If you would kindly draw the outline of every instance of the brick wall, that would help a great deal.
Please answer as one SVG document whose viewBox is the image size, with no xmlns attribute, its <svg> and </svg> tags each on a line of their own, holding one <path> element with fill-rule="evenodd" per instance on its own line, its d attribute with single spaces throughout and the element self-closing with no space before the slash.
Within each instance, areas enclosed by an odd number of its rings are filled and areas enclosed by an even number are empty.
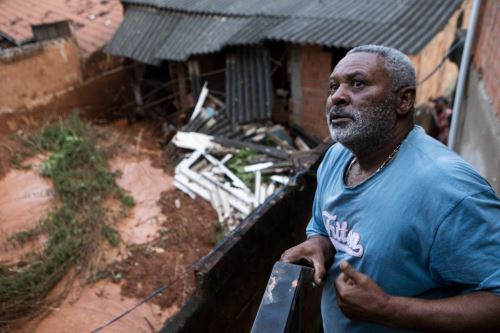
<svg viewBox="0 0 500 333">
<path fill-rule="evenodd" d="M 500 36 L 500 1 L 496 0 L 488 0 L 483 2 L 476 33 L 476 41 L 473 58 L 475 67 L 481 76 L 483 80 L 486 92 L 491 100 L 497 116 L 500 117 L 500 95 L 497 90 L 500 85 L 500 49 L 498 41 L 498 36 Z"/>
<path fill-rule="evenodd" d="M 329 134 L 325 117 L 325 102 L 328 94 L 329 76 L 332 70 L 332 57 L 331 53 L 315 46 L 304 46 L 299 49 L 300 69 L 301 103 L 296 119 L 299 125 L 309 132 L 321 138 L 326 138 Z"/>
</svg>

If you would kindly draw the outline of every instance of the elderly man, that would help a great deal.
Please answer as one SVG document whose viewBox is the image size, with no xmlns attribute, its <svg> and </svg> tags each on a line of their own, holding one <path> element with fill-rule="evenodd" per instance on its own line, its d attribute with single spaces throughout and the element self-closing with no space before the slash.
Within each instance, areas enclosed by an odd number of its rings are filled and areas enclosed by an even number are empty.
<svg viewBox="0 0 500 333">
<path fill-rule="evenodd" d="M 326 105 L 326 117 L 332 137 L 337 143 L 329 149 L 318 171 L 318 185 L 313 207 L 313 215 L 307 229 L 308 240 L 282 254 L 282 261 L 289 262 L 308 261 L 314 266 L 317 283 L 324 283 L 322 299 L 322 317 L 325 332 L 361 332 L 428 331 L 451 332 L 500 332 L 500 200 L 487 182 L 457 155 L 429 136 L 413 122 L 415 95 L 415 72 L 409 59 L 397 50 L 383 46 L 367 45 L 352 49 L 336 66 L 330 78 L 330 93 Z"/>
</svg>

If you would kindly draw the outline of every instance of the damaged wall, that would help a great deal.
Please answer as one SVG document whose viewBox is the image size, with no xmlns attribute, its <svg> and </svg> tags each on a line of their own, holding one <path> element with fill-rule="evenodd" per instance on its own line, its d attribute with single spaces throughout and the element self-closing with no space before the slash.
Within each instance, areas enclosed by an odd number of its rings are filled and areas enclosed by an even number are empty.
<svg viewBox="0 0 500 333">
<path fill-rule="evenodd" d="M 291 108 L 293 111 L 293 123 L 298 124 L 310 133 L 322 138 L 326 138 L 329 134 L 326 122 L 325 113 L 325 102 L 328 95 L 329 80 L 329 76 L 332 70 L 332 54 L 328 51 L 316 46 L 293 47 L 290 58 L 290 75 L 292 95 L 291 100 Z"/>
<path fill-rule="evenodd" d="M 410 59 L 414 65 L 417 77 L 417 82 L 421 81 L 429 75 L 447 53 L 453 44 L 460 14 L 463 13 L 462 25 L 457 28 L 467 27 L 466 26 L 470 10 L 470 1 L 465 1 L 462 5 L 460 9 L 455 12 L 445 26 L 425 47 L 425 48 L 416 55 L 409 55 Z M 455 88 L 458 75 L 458 68 L 456 64 L 447 59 L 441 67 L 427 80 L 418 87 L 417 92 L 416 104 L 419 105 L 425 102 L 430 98 L 434 98 L 440 96 L 451 96 Z"/>
<path fill-rule="evenodd" d="M 476 35 L 476 42 L 473 52 L 472 64 L 469 68 L 467 84 L 462 107 L 462 111 L 458 133 L 457 151 L 483 175 L 490 183 L 497 193 L 500 193 L 500 156 L 497 151 L 500 146 L 500 95 L 497 90 L 500 85 L 500 58 L 498 52 L 498 36 L 500 32 L 500 20 L 496 19 L 500 16 L 500 2 L 490 0 L 483 3 L 479 18 Z"/>
<path fill-rule="evenodd" d="M 0 113 L 9 113 L 21 108 L 32 109 L 37 106 L 45 104 L 55 97 L 63 93 L 73 86 L 81 81 L 82 77 L 79 52 L 77 46 L 71 38 L 59 39 L 3 50 L 0 54 L 0 75 L 1 81 L 0 98 L 2 102 L 0 106 Z"/>
<path fill-rule="evenodd" d="M 498 36 L 500 36 L 500 3 L 497 1 L 487 0 L 483 6 L 480 15 L 480 21 L 477 27 L 476 41 L 473 59 L 474 68 L 478 71 L 484 84 L 485 91 L 491 99 L 493 108 L 497 116 L 497 121 L 500 117 L 500 95 L 497 90 L 500 86 L 500 53 Z"/>
</svg>

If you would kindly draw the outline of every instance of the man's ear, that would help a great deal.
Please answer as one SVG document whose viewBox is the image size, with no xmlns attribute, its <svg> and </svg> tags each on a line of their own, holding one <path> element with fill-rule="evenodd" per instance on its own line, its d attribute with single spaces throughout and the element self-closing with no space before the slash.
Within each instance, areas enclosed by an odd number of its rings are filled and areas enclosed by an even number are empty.
<svg viewBox="0 0 500 333">
<path fill-rule="evenodd" d="M 416 91 L 415 87 L 411 86 L 407 86 L 409 87 L 404 87 L 399 90 L 397 94 L 398 98 L 397 99 L 397 111 L 398 115 L 403 116 L 405 116 L 413 109 L 416 97 Z"/>
</svg>

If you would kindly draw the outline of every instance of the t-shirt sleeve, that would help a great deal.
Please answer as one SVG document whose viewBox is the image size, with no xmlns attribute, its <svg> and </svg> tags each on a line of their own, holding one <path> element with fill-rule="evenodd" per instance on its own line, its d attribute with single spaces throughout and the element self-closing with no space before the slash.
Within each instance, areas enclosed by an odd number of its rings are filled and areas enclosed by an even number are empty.
<svg viewBox="0 0 500 333">
<path fill-rule="evenodd" d="M 323 191 L 322 186 L 324 182 L 324 178 L 330 166 L 334 159 L 334 153 L 333 151 L 335 146 L 334 144 L 327 152 L 317 171 L 317 187 L 313 203 L 313 207 L 312 216 L 307 226 L 306 231 L 307 238 L 316 235 L 320 235 L 329 236 L 324 225 L 323 222 L 321 207 L 321 199 Z"/>
<path fill-rule="evenodd" d="M 307 226 L 306 231 L 307 239 L 315 235 L 321 235 L 328 236 L 326 229 L 322 221 L 322 215 L 319 202 L 319 194 L 317 189 L 315 196 L 313 204 L 313 211 L 312 216 Z"/>
<path fill-rule="evenodd" d="M 445 218 L 439 226 L 430 252 L 430 269 L 432 278 L 442 284 L 453 287 L 457 287 L 465 292 L 480 291 L 491 291 L 500 295 L 500 200 L 493 191 L 489 190 L 474 195 L 468 196 L 458 203 Z"/>
</svg>

